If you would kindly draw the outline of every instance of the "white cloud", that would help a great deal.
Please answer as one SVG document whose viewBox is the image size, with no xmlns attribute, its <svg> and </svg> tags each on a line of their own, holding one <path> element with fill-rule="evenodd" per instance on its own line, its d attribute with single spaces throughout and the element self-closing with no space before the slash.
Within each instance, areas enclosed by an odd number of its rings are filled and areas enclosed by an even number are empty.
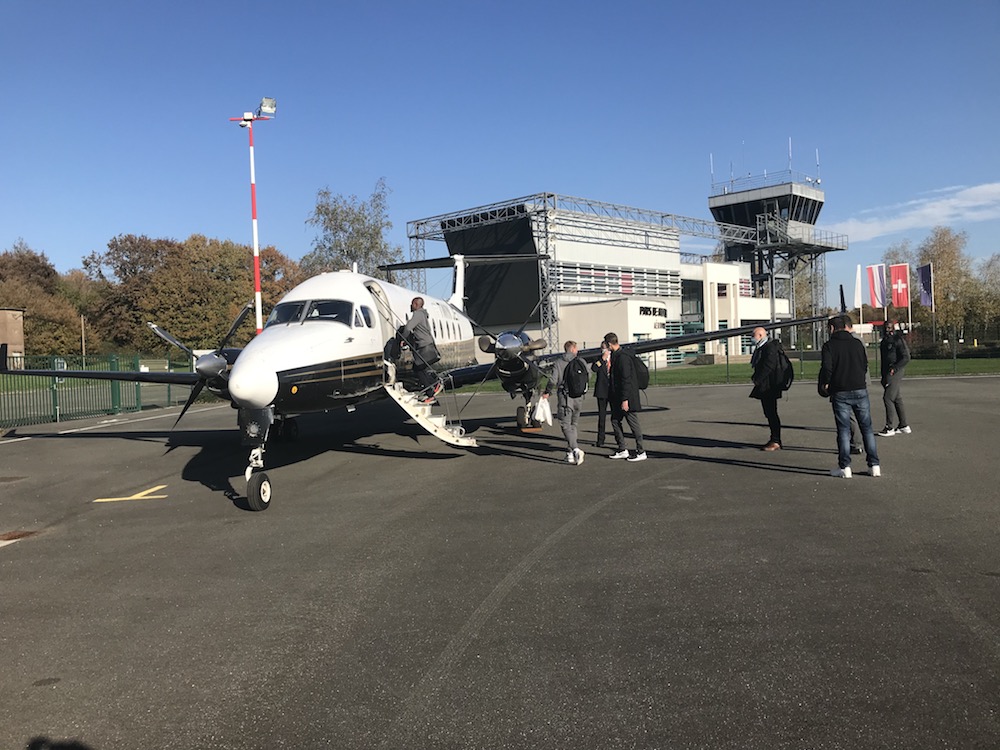
<svg viewBox="0 0 1000 750">
<path fill-rule="evenodd" d="M 912 200 L 890 206 L 862 211 L 861 215 L 876 213 L 874 217 L 849 219 L 823 228 L 834 232 L 847 234 L 851 242 L 861 242 L 914 229 L 925 229 L 940 225 L 958 224 L 1000 219 L 1000 181 L 970 187 L 956 186 L 927 192 L 939 194 L 939 197 Z"/>
</svg>

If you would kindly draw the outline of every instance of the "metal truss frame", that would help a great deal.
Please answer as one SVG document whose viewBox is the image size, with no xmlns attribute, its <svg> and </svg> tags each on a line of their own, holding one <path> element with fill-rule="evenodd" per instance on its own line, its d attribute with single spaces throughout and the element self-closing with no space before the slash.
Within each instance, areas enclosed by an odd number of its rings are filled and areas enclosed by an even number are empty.
<svg viewBox="0 0 1000 750">
<path fill-rule="evenodd" d="M 424 261 L 427 240 L 444 241 L 446 232 L 503 223 L 518 218 L 529 218 L 539 254 L 547 257 L 539 266 L 540 322 L 543 336 L 553 351 L 558 349 L 558 302 L 552 293 L 556 270 L 556 242 L 562 240 L 629 248 L 679 251 L 680 235 L 711 239 L 723 245 L 741 245 L 752 248 L 758 261 L 753 269 L 756 283 L 762 282 L 761 273 L 766 274 L 773 308 L 774 288 L 778 278 L 788 284 L 790 304 L 794 305 L 793 267 L 802 261 L 808 263 L 811 280 L 813 315 L 826 306 L 826 251 L 847 249 L 847 236 L 812 228 L 806 237 L 796 237 L 779 218 L 767 215 L 758 216 L 757 227 L 747 227 L 552 193 L 538 193 L 486 205 L 407 222 L 411 261 Z M 776 260 L 784 260 L 790 274 L 776 274 Z M 426 274 L 419 269 L 418 290 L 425 291 Z M 681 253 L 683 262 L 693 262 L 693 253 Z"/>
</svg>

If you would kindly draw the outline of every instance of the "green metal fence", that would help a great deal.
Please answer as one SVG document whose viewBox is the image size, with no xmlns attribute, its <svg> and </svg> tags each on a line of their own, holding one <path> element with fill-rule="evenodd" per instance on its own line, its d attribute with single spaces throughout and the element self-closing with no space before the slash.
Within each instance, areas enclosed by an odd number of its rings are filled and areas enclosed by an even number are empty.
<svg viewBox="0 0 1000 750">
<path fill-rule="evenodd" d="M 15 371 L 25 369 L 54 369 L 109 371 L 132 370 L 171 371 L 177 369 L 188 370 L 187 365 L 178 368 L 167 360 L 146 359 L 135 356 L 122 357 L 117 355 L 82 357 L 78 355 L 65 357 L 51 356 L 9 357 L 8 366 L 13 372 L 0 376 L 0 428 L 4 428 L 139 411 L 146 408 L 184 403 L 191 390 L 186 386 L 20 375 Z"/>
</svg>

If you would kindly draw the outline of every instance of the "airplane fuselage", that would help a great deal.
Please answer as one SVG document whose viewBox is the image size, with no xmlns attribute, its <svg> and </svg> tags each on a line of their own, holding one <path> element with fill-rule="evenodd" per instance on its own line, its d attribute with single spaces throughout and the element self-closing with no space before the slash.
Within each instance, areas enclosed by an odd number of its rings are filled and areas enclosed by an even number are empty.
<svg viewBox="0 0 1000 750">
<path fill-rule="evenodd" d="M 228 394 L 240 408 L 259 409 L 273 406 L 276 414 L 288 416 L 354 404 L 381 397 L 388 374 L 384 361 L 386 344 L 409 318 L 411 299 L 422 295 L 441 359 L 434 369 L 447 370 L 476 363 L 472 322 L 447 302 L 353 272 L 324 273 L 307 280 L 286 294 L 273 309 L 263 330 L 241 352 L 228 376 Z M 396 379 L 409 379 L 413 371 L 412 355 L 405 350 L 395 367 Z"/>
</svg>

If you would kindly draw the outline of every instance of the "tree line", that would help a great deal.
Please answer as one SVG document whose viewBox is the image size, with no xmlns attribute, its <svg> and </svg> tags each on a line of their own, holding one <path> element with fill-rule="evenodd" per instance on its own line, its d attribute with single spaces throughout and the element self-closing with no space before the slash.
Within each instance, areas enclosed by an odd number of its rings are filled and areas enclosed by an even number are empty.
<svg viewBox="0 0 1000 750">
<path fill-rule="evenodd" d="M 60 274 L 45 254 L 20 239 L 0 255 L 0 308 L 24 309 L 25 354 L 34 355 L 88 353 L 130 352 L 157 353 L 169 348 L 145 324 L 153 321 L 193 349 L 215 348 L 243 306 L 253 298 L 253 249 L 248 245 L 196 234 L 182 240 L 123 234 L 110 239 L 104 251 L 95 251 L 81 259 L 82 267 Z M 377 276 L 379 265 L 401 261 L 402 249 L 389 243 L 386 236 L 392 225 L 388 218 L 388 188 L 381 178 L 368 199 L 333 194 L 326 188 L 317 191 L 316 205 L 306 223 L 316 229 L 311 251 L 297 262 L 271 245 L 260 250 L 262 304 L 265 315 L 284 294 L 308 276 L 358 265 L 359 271 Z M 251 315 L 234 338 L 234 346 L 244 345 L 255 332 Z"/>
<path fill-rule="evenodd" d="M 939 225 L 925 239 L 915 246 L 908 240 L 889 245 L 882 258 L 887 267 L 887 286 L 889 264 L 909 263 L 912 323 L 914 332 L 923 343 L 937 342 L 954 337 L 993 342 L 1000 340 L 1000 253 L 994 253 L 989 258 L 975 259 L 966 253 L 967 235 Z M 934 308 L 920 304 L 920 289 L 916 269 L 929 263 L 933 265 Z M 902 322 L 907 320 L 907 308 L 894 308 L 889 304 L 888 317 Z M 865 320 L 881 320 L 884 312 L 865 305 Z M 863 281 L 865 295 L 867 299 L 867 282 Z M 887 296 L 891 304 L 891 289 L 887 289 Z"/>
</svg>

